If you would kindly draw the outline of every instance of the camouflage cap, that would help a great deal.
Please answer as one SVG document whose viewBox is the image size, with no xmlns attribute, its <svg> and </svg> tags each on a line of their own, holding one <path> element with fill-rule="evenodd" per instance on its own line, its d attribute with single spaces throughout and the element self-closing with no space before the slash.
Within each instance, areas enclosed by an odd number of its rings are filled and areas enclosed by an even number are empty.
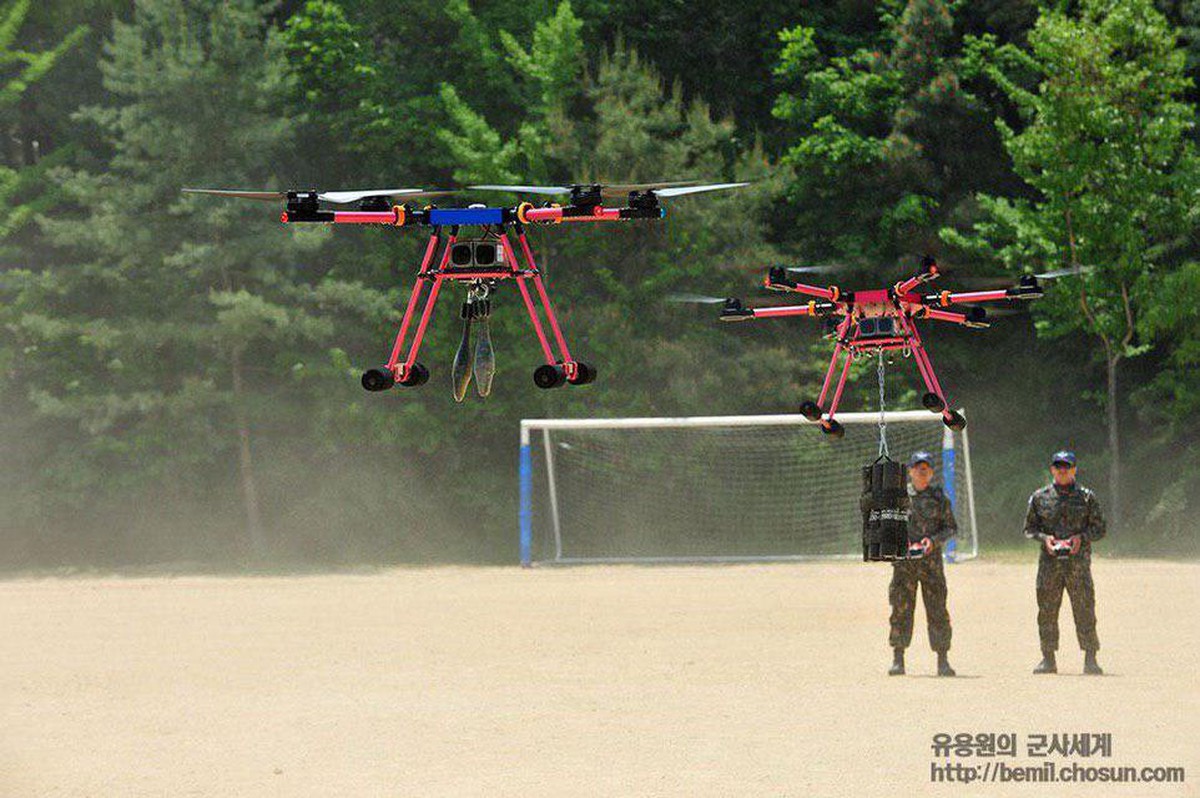
<svg viewBox="0 0 1200 798">
<path fill-rule="evenodd" d="M 920 463 L 926 463 L 932 467 L 934 464 L 934 456 L 929 451 L 921 450 L 912 454 L 909 459 L 908 464 L 910 468 L 915 466 Z"/>
<path fill-rule="evenodd" d="M 1052 465 L 1063 463 L 1072 466 L 1076 466 L 1076 456 L 1073 451 L 1065 450 L 1061 450 L 1054 453 L 1051 462 Z"/>
</svg>

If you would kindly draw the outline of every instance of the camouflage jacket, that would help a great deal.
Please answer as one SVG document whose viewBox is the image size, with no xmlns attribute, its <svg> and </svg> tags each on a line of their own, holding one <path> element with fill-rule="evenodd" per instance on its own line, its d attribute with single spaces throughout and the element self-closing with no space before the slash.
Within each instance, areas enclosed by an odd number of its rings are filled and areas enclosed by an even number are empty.
<svg viewBox="0 0 1200 798">
<path fill-rule="evenodd" d="M 1026 538 L 1043 540 L 1049 535 L 1060 539 L 1078 535 L 1082 538 L 1081 555 L 1090 553 L 1091 543 L 1102 539 L 1106 533 L 1106 525 L 1094 492 L 1087 488 L 1076 484 L 1067 489 L 1059 489 L 1052 483 L 1036 491 L 1030 497 L 1024 532 Z M 1043 556 L 1049 556 L 1043 549 Z"/>
<path fill-rule="evenodd" d="M 927 536 L 936 544 L 942 544 L 957 534 L 957 526 L 950 502 L 941 487 L 931 486 L 923 491 L 918 491 L 910 484 L 908 488 L 910 503 L 908 526 L 910 540 L 915 541 Z"/>
</svg>

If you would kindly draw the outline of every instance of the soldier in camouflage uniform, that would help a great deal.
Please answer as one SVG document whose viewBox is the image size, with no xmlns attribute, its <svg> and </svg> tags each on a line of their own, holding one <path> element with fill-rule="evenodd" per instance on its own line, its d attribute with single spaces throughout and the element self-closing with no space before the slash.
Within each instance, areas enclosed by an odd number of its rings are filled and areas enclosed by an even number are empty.
<svg viewBox="0 0 1200 798">
<path fill-rule="evenodd" d="M 1033 672 L 1037 674 L 1057 673 L 1056 652 L 1059 641 L 1058 617 L 1064 589 L 1070 598 L 1078 642 L 1085 653 L 1084 673 L 1094 675 L 1103 674 L 1095 656 L 1100 646 L 1096 630 L 1095 594 L 1090 565 L 1092 543 L 1105 537 L 1106 527 L 1097 499 L 1091 490 L 1076 483 L 1076 458 L 1073 452 L 1061 451 L 1053 454 L 1051 467 L 1052 483 L 1034 492 L 1030 498 L 1024 532 L 1026 537 L 1042 542 L 1036 582 L 1039 633 L 1043 659 Z"/>
<path fill-rule="evenodd" d="M 927 620 L 930 646 L 938 655 L 938 676 L 954 676 L 955 672 L 948 661 L 952 632 L 947 606 L 947 589 L 942 558 L 942 547 L 958 530 L 949 500 L 940 487 L 931 485 L 933 474 L 933 456 L 928 452 L 921 451 L 913 454 L 909 461 L 909 481 L 908 491 L 910 499 L 909 524 L 910 553 L 918 555 L 912 559 L 893 562 L 893 575 L 889 588 L 889 600 L 891 608 L 889 641 L 894 650 L 894 662 L 888 675 L 901 675 L 905 673 L 904 653 L 912 638 L 917 589 L 920 584 Z"/>
</svg>

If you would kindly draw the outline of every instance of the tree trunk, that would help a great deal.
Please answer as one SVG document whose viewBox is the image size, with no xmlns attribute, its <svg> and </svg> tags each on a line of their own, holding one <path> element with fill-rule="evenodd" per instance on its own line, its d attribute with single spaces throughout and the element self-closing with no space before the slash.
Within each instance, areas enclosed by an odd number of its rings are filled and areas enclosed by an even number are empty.
<svg viewBox="0 0 1200 798">
<path fill-rule="evenodd" d="M 239 471 L 245 512 L 246 550 L 252 559 L 259 560 L 265 557 L 267 551 L 266 538 L 260 511 L 250 437 L 250 431 L 244 405 L 244 391 L 240 350 L 236 348 L 231 352 L 231 363 L 235 418 L 239 442 Z"/>
<path fill-rule="evenodd" d="M 1120 446 L 1118 422 L 1117 391 L 1117 367 L 1121 357 L 1109 355 L 1106 359 L 1107 365 L 1107 411 L 1108 445 L 1110 453 L 1109 486 L 1109 495 L 1111 528 L 1119 525 L 1122 515 L 1122 507 L 1120 489 Z"/>
</svg>

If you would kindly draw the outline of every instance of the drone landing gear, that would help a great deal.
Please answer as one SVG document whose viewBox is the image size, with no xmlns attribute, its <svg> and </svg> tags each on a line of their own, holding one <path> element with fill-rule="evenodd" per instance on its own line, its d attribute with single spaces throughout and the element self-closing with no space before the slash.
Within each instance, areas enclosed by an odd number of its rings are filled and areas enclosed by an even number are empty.
<svg viewBox="0 0 1200 798">
<path fill-rule="evenodd" d="M 403 387 L 416 387 L 424 384 L 429 380 L 430 373 L 427 367 L 418 362 L 414 362 L 409 368 L 405 377 L 397 382 Z"/>
<path fill-rule="evenodd" d="M 966 420 L 959 412 L 951 410 L 933 368 L 932 363 L 913 320 L 902 316 L 898 319 L 901 327 L 909 335 L 912 343 L 911 352 L 927 389 L 922 399 L 923 406 L 932 412 L 942 415 L 945 426 L 955 431 L 960 431 L 966 427 Z"/>
<path fill-rule="evenodd" d="M 576 362 L 570 365 L 558 363 L 541 365 L 535 370 L 533 376 L 534 383 L 541 389 L 551 389 L 560 387 L 568 383 L 574 385 L 584 385 L 593 382 L 596 377 L 596 371 L 594 367 L 582 362 Z"/>
<path fill-rule="evenodd" d="M 848 316 L 838 325 L 836 333 L 838 339 L 825 377 L 820 395 L 815 402 L 810 400 L 803 402 L 800 407 L 800 413 L 808 420 L 817 424 L 823 433 L 837 439 L 844 436 L 845 431 L 842 425 L 834 419 L 855 355 L 854 351 L 847 343 L 845 337 L 852 319 Z M 840 377 L 834 390 L 827 415 L 822 413 L 822 408 L 829 393 L 835 371 L 843 354 L 845 358 L 842 364 Z"/>
<path fill-rule="evenodd" d="M 370 369 L 363 373 L 361 380 L 362 387 L 366 390 L 372 392 L 384 391 L 390 389 L 395 383 L 395 379 L 392 371 L 385 366 L 378 368 Z"/>
<path fill-rule="evenodd" d="M 418 362 L 414 362 L 407 372 L 404 378 L 398 380 L 394 377 L 394 372 L 385 365 L 378 368 L 370 369 L 364 372 L 361 378 L 362 387 L 366 390 L 372 392 L 379 392 L 388 390 L 396 385 L 407 387 L 415 387 L 423 384 L 429 380 L 429 371 L 424 365 Z"/>
<path fill-rule="evenodd" d="M 836 439 L 842 438 L 845 433 L 844 427 L 837 420 L 829 419 L 820 422 L 820 428 L 822 432 Z"/>
<path fill-rule="evenodd" d="M 367 391 L 384 391 L 395 385 L 418 386 L 428 381 L 429 372 L 416 358 L 443 283 L 448 280 L 469 283 L 468 298 L 462 309 L 463 334 L 452 370 L 453 393 L 456 401 L 462 401 L 473 379 L 480 397 L 490 394 L 495 367 L 489 324 L 491 288 L 500 280 L 515 280 L 544 356 L 545 364 L 535 371 L 534 380 L 538 387 L 549 389 L 565 384 L 582 385 L 594 382 L 596 369 L 572 358 L 521 224 L 498 225 L 486 241 L 487 263 L 478 260 L 481 241 L 463 243 L 476 245 L 471 251 L 476 259 L 471 265 L 451 260 L 458 234 L 458 225 L 452 226 L 436 264 L 434 260 L 442 243 L 442 227 L 433 228 L 387 364 L 362 374 L 362 384 Z M 407 337 L 419 305 L 422 309 L 410 345 Z M 518 258 L 511 235 L 515 235 L 522 257 Z M 549 335 L 543 326 L 542 315 L 549 327 Z M 407 343 L 407 357 L 401 357 Z"/>
<path fill-rule="evenodd" d="M 545 389 L 550 389 L 560 387 L 566 383 L 566 374 L 562 366 L 558 365 L 544 364 L 535 369 L 533 376 L 534 383 L 540 388 Z"/>
<path fill-rule="evenodd" d="M 882 357 L 883 352 L 901 350 L 912 355 L 927 389 L 922 398 L 923 407 L 942 416 L 945 426 L 959 432 L 966 427 L 966 418 L 959 411 L 951 410 L 935 374 L 933 367 L 913 320 L 903 315 L 895 317 L 894 326 L 888 329 L 895 334 L 890 338 L 882 339 L 877 336 L 866 338 L 861 337 L 861 324 L 851 336 L 852 317 L 848 316 L 840 323 L 836 331 L 837 342 L 825 376 L 821 392 L 816 401 L 809 400 L 802 403 L 799 410 L 806 419 L 817 424 L 823 433 L 839 439 L 845 431 L 835 418 L 851 365 L 855 358 L 874 351 Z M 827 412 L 822 410 L 833 388 Z M 834 376 L 840 366 L 840 376 L 835 385 Z"/>
<path fill-rule="evenodd" d="M 595 381 L 597 375 L 595 367 L 582 362 L 576 362 L 576 373 L 574 377 L 568 377 L 568 382 L 574 385 L 582 385 L 589 384 Z"/>
<path fill-rule="evenodd" d="M 810 399 L 801 404 L 800 408 L 800 412 L 808 421 L 817 422 L 821 420 L 822 412 L 818 404 Z"/>
</svg>

